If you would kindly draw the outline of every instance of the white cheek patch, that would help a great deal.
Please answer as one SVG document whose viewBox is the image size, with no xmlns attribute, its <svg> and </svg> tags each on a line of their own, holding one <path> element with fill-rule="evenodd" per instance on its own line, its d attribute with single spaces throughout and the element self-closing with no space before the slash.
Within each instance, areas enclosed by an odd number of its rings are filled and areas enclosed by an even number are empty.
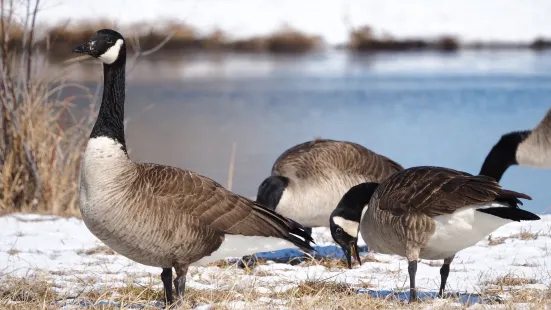
<svg viewBox="0 0 551 310">
<path fill-rule="evenodd" d="M 357 237 L 358 235 L 358 231 L 359 223 L 354 221 L 348 220 L 338 216 L 334 216 L 333 219 L 334 223 L 338 226 L 342 228 L 347 234 L 353 237 Z"/>
<path fill-rule="evenodd" d="M 102 62 L 106 64 L 110 64 L 114 63 L 117 59 L 118 58 L 121 47 L 124 43 L 122 39 L 118 39 L 114 45 L 110 47 L 107 51 L 98 57 Z"/>
</svg>

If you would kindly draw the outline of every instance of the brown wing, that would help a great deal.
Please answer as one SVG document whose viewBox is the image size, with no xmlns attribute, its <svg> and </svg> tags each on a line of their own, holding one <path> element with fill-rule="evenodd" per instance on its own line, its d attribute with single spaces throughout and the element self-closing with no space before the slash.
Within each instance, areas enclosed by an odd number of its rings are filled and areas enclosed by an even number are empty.
<svg viewBox="0 0 551 310">
<path fill-rule="evenodd" d="M 532 199 L 524 194 L 502 189 L 501 187 L 493 178 L 481 175 L 477 176 L 447 168 L 423 166 L 407 169 L 392 176 L 378 188 L 379 206 L 380 210 L 386 210 L 397 216 L 411 212 L 418 212 L 432 217 L 437 215 L 450 214 L 463 207 L 494 201 L 498 199 L 520 203 L 519 198 Z"/>
<path fill-rule="evenodd" d="M 138 170 L 141 177 L 138 181 L 141 190 L 146 191 L 141 195 L 163 201 L 158 204 L 186 213 L 197 219 L 201 224 L 219 233 L 238 234 L 248 236 L 261 236 L 282 238 L 291 242 L 301 248 L 307 250 L 312 250 L 308 242 L 313 242 L 311 237 L 301 225 L 270 210 L 249 199 L 236 194 L 226 189 L 211 179 L 193 172 L 176 168 L 151 164 L 140 164 Z"/>
<path fill-rule="evenodd" d="M 287 150 L 278 157 L 272 169 L 272 174 L 288 176 L 291 174 L 301 179 L 306 179 L 314 177 L 323 177 L 326 173 L 334 171 L 339 171 L 346 174 L 364 176 L 368 176 L 375 182 L 381 182 L 389 176 L 398 171 L 403 170 L 402 166 L 386 157 L 376 153 L 358 144 L 350 142 L 325 139 L 318 139 L 299 144 Z"/>
</svg>

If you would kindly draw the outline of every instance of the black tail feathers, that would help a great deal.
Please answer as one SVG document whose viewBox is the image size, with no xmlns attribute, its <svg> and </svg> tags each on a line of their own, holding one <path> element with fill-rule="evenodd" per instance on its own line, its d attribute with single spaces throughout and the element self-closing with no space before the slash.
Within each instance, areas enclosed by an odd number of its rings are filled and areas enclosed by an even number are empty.
<svg viewBox="0 0 551 310">
<path fill-rule="evenodd" d="M 295 245 L 302 249 L 302 250 L 307 252 L 311 251 L 315 251 L 309 243 L 315 244 L 315 243 L 310 233 L 300 224 L 292 220 L 288 219 L 291 223 L 292 227 L 289 232 L 289 236 L 287 240 L 291 242 Z"/>
<path fill-rule="evenodd" d="M 539 216 L 531 212 L 521 209 L 517 207 L 489 207 L 491 208 L 477 209 L 478 211 L 499 217 L 505 219 L 516 221 L 525 221 L 540 220 Z"/>
</svg>

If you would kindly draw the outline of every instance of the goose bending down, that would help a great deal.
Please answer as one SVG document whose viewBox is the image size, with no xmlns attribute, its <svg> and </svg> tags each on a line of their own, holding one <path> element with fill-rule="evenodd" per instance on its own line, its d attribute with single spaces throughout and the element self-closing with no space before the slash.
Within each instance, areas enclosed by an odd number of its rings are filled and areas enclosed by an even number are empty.
<svg viewBox="0 0 551 310">
<path fill-rule="evenodd" d="M 487 156 L 482 166 L 479 174 L 493 177 L 499 182 L 506 170 L 512 165 L 517 165 L 538 168 L 551 168 L 551 109 L 549 109 L 544 117 L 536 127 L 532 130 L 517 131 L 508 133 L 502 136 L 498 142 L 491 150 Z"/>
<path fill-rule="evenodd" d="M 253 201 L 230 192 L 214 181 L 191 171 L 149 163 L 135 163 L 127 156 L 123 121 L 125 94 L 126 43 L 122 35 L 112 29 L 101 29 L 89 41 L 74 48 L 74 52 L 87 54 L 100 59 L 103 63 L 104 81 L 103 97 L 97 120 L 93 128 L 85 151 L 81 169 L 80 210 L 85 223 L 89 230 L 108 246 L 123 256 L 142 264 L 162 268 L 161 278 L 163 283 L 167 302 L 172 304 L 172 267 L 176 270 L 175 287 L 180 302 L 184 294 L 185 278 L 189 266 L 208 263 L 229 256 L 239 256 L 265 250 L 281 249 L 295 246 L 310 252 L 312 239 L 301 225 L 274 212 Z"/>
<path fill-rule="evenodd" d="M 410 281 L 410 302 L 416 298 L 415 287 L 415 277 L 418 259 L 438 260 L 443 259 L 444 263 L 440 270 L 441 278 L 439 297 L 443 294 L 451 263 L 456 253 L 463 249 L 474 245 L 496 229 L 508 223 L 515 221 L 541 219 L 537 215 L 519 208 L 520 198 L 531 199 L 528 195 L 504 189 L 492 178 L 487 176 L 473 176 L 467 173 L 441 167 L 413 167 L 394 174 L 381 183 L 362 183 L 350 189 L 343 197 L 331 216 L 331 232 L 333 239 L 344 249 L 351 269 L 350 251 L 356 247 L 359 227 L 362 236 L 371 249 L 382 254 L 392 254 L 406 257 L 409 263 L 408 270 Z M 362 211 L 369 202 L 367 209 L 362 216 Z"/>
<path fill-rule="evenodd" d="M 365 182 L 381 182 L 394 173 L 404 169 L 401 165 L 382 155 L 376 153 L 358 144 L 350 142 L 325 139 L 317 139 L 296 145 L 281 154 L 272 167 L 272 175 L 264 180 L 259 187 L 256 200 L 260 203 L 274 210 L 280 214 L 296 221 L 309 228 L 310 232 L 312 227 L 329 227 L 329 216 L 342 197 L 352 186 Z"/>
</svg>

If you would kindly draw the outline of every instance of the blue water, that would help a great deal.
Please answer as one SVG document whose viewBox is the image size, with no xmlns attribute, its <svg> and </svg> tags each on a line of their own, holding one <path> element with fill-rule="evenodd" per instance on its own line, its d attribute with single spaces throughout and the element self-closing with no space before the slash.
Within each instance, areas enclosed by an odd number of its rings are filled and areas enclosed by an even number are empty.
<svg viewBox="0 0 551 310">
<path fill-rule="evenodd" d="M 237 146 L 233 186 L 234 191 L 247 196 L 254 196 L 259 184 L 270 172 L 273 162 L 282 152 L 296 144 L 319 137 L 354 141 L 395 160 L 406 167 L 421 165 L 438 165 L 477 174 L 486 155 L 502 134 L 515 130 L 529 129 L 537 124 L 551 105 L 551 54 L 527 51 L 438 53 L 406 53 L 363 55 L 334 51 L 307 56 L 291 57 L 277 57 L 262 55 L 204 55 L 186 56 L 184 63 L 141 62 L 129 76 L 126 112 L 128 117 L 127 142 L 133 159 L 173 165 L 194 170 L 226 185 L 232 144 Z M 525 203 L 526 208 L 543 214 L 551 204 L 551 171 L 512 166 L 506 173 L 501 182 L 504 187 L 531 195 L 534 199 Z"/>
</svg>

